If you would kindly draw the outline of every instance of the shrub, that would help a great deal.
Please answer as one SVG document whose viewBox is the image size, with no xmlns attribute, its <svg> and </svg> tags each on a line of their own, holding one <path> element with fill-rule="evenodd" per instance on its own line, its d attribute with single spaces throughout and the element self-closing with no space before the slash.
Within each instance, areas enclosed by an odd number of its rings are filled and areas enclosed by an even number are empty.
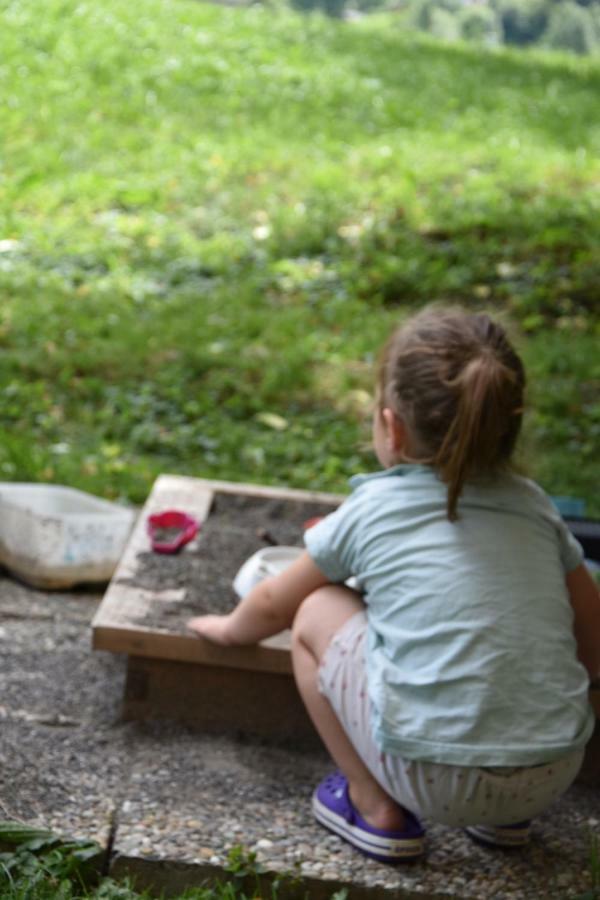
<svg viewBox="0 0 600 900">
<path fill-rule="evenodd" d="M 544 0 L 499 0 L 495 5 L 501 21 L 504 39 L 507 44 L 522 45 L 531 45 L 540 39 L 547 25 L 549 12 L 549 4 Z"/>
<path fill-rule="evenodd" d="M 425 31 L 433 31 L 434 21 L 440 12 L 446 13 L 450 16 L 459 13 L 462 6 L 461 0 L 415 0 L 412 6 L 411 17 L 414 25 L 418 28 Z"/>
<path fill-rule="evenodd" d="M 345 5 L 345 0 L 291 0 L 293 8 L 303 12 L 320 11 L 332 17 L 339 18 L 342 16 Z"/>
<path fill-rule="evenodd" d="M 502 24 L 495 10 L 488 6 L 480 5 L 469 5 L 462 9 L 459 19 L 461 36 L 466 40 L 492 45 L 502 43 Z"/>
<path fill-rule="evenodd" d="M 444 8 L 439 7 L 432 10 L 430 21 L 430 29 L 431 34 L 440 39 L 450 41 L 459 39 L 461 35 L 460 24 L 458 18 L 455 14 Z"/>
<path fill-rule="evenodd" d="M 581 54 L 592 53 L 597 49 L 599 41 L 594 17 L 589 10 L 570 0 L 566 1 L 553 7 L 550 14 L 548 24 L 543 36 L 543 43 L 550 48 L 569 51 Z"/>
</svg>

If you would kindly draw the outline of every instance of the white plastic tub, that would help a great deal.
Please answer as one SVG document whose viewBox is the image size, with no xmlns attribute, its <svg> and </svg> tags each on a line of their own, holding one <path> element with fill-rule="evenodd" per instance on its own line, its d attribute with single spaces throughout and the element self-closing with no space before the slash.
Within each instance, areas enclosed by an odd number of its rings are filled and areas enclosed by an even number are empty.
<svg viewBox="0 0 600 900">
<path fill-rule="evenodd" d="M 135 518 L 134 511 L 75 489 L 58 485 L 22 483 L 0 483 L 0 563 L 16 576 L 34 586 L 49 589 L 68 588 L 78 583 L 105 582 L 110 579 L 123 551 Z"/>
</svg>

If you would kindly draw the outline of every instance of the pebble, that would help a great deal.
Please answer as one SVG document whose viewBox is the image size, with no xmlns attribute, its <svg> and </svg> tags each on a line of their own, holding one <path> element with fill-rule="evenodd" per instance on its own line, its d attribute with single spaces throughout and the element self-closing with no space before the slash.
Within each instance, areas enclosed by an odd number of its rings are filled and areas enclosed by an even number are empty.
<svg viewBox="0 0 600 900">
<path fill-rule="evenodd" d="M 301 843 L 296 845 L 295 851 L 295 855 L 299 857 L 308 857 L 312 855 L 312 848 L 309 844 Z"/>
<path fill-rule="evenodd" d="M 323 869 L 321 874 L 324 880 L 338 880 L 340 876 L 340 873 L 332 869 Z M 341 880 L 346 880 L 345 878 Z"/>
</svg>

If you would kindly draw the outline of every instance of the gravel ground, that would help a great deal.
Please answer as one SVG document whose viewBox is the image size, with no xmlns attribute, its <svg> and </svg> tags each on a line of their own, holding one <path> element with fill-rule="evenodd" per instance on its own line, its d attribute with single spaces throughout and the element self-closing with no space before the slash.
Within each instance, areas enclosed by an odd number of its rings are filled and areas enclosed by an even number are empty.
<svg viewBox="0 0 600 900">
<path fill-rule="evenodd" d="M 429 851 L 425 862 L 397 870 L 364 859 L 348 846 L 313 823 L 308 802 L 313 786 L 329 767 L 325 756 L 295 756 L 288 750 L 236 744 L 224 740 L 154 728 L 139 738 L 131 781 L 122 807 L 116 848 L 125 856 L 161 856 L 177 862 L 222 864 L 230 848 L 242 844 L 257 852 L 259 859 L 270 869 L 284 871 L 298 869 L 305 876 L 365 886 L 468 898 L 569 898 L 588 886 L 586 836 L 589 829 L 600 829 L 598 796 L 575 787 L 550 816 L 536 823 L 532 846 L 525 851 L 502 853 L 477 847 L 458 830 L 435 825 L 429 828 Z"/>
<path fill-rule="evenodd" d="M 571 900 L 590 887 L 590 835 L 600 838 L 600 793 L 577 785 L 545 816 L 536 821 L 530 848 L 505 854 L 477 847 L 457 829 L 430 826 L 427 858 L 419 864 L 393 869 L 365 859 L 313 822 L 308 804 L 314 783 L 330 769 L 326 755 L 201 735 L 169 723 L 121 723 L 119 713 L 124 681 L 124 659 L 90 650 L 90 622 L 100 598 L 96 593 L 42 593 L 0 577 L 0 816 L 48 826 L 65 835 L 92 837 L 106 844 L 113 824 L 115 870 L 151 873 L 160 860 L 168 877 L 168 866 L 190 883 L 220 871 L 232 846 L 242 845 L 255 851 L 270 871 L 294 871 L 309 879 L 309 897 L 328 896 L 314 886 L 333 889 L 341 882 L 350 886 L 349 897 L 453 897 L 465 900 Z"/>
</svg>

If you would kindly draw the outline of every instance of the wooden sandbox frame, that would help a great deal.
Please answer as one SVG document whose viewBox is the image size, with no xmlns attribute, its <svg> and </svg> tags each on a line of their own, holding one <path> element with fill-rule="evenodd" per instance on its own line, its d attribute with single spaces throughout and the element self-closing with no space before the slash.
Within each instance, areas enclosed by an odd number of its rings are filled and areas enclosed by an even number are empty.
<svg viewBox="0 0 600 900">
<path fill-rule="evenodd" d="M 173 633 L 139 625 L 153 603 L 176 603 L 181 589 L 152 591 L 133 584 L 138 554 L 150 548 L 145 522 L 150 514 L 168 508 L 177 508 L 203 521 L 208 517 L 214 496 L 220 493 L 338 506 L 343 497 L 332 494 L 161 474 L 157 480 L 134 528 L 125 551 L 92 624 L 94 649 L 126 654 L 128 658 L 123 713 L 125 719 L 167 718 L 181 720 L 210 732 L 231 732 L 311 744 L 318 740 L 296 689 L 292 672 L 289 631 L 262 641 L 258 646 L 221 648 L 190 633 Z"/>
</svg>

